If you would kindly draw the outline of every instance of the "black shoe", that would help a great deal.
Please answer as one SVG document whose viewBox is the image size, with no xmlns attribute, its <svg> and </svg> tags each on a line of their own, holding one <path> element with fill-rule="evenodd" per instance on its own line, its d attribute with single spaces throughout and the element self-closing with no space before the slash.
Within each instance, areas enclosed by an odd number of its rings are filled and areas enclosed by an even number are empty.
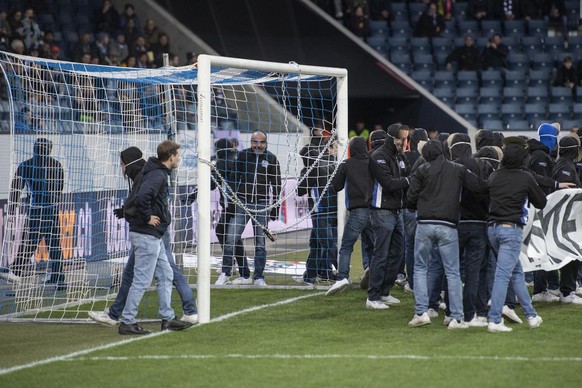
<svg viewBox="0 0 582 388">
<path fill-rule="evenodd" d="M 170 320 L 162 320 L 161 327 L 161 331 L 167 331 L 165 330 L 173 331 L 177 331 L 186 329 L 192 326 L 193 324 L 188 322 L 182 321 L 176 318 L 174 318 Z"/>
<path fill-rule="evenodd" d="M 119 334 L 124 335 L 146 335 L 152 333 L 149 331 L 144 329 L 136 323 L 132 324 L 128 324 L 120 323 L 118 331 Z"/>
</svg>

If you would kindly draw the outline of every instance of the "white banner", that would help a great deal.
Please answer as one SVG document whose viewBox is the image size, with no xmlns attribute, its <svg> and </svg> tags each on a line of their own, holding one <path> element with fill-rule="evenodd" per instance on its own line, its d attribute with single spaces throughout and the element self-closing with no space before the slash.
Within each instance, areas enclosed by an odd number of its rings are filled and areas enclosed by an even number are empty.
<svg viewBox="0 0 582 388">
<path fill-rule="evenodd" d="M 573 260 L 582 260 L 582 189 L 566 189 L 556 191 L 548 196 L 547 206 L 539 210 L 530 205 L 528 219 L 524 229 L 524 237 L 520 257 L 524 271 L 544 270 L 548 271 L 561 268 Z"/>
</svg>

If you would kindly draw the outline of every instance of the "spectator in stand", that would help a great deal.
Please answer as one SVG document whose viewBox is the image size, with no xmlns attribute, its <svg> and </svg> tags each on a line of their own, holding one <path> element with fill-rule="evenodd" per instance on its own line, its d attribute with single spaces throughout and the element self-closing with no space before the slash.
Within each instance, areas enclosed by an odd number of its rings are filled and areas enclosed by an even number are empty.
<svg viewBox="0 0 582 388">
<path fill-rule="evenodd" d="M 126 42 L 126 38 L 124 33 L 118 32 L 115 40 L 113 40 L 109 43 L 108 52 L 109 56 L 112 57 L 116 56 L 121 61 L 119 62 L 124 62 L 129 54 L 128 44 L 127 46 Z"/>
<path fill-rule="evenodd" d="M 163 54 L 166 53 L 170 54 L 171 50 L 170 45 L 169 38 L 167 34 L 159 34 L 159 40 L 156 44 L 151 46 L 149 50 L 153 52 L 154 60 L 156 67 L 163 67 Z"/>
<path fill-rule="evenodd" d="M 120 29 L 124 29 L 127 24 L 129 20 L 133 20 L 135 25 L 141 28 L 141 23 L 139 18 L 135 12 L 135 9 L 132 3 L 127 3 L 125 6 L 124 12 L 120 15 Z"/>
<path fill-rule="evenodd" d="M 130 19 L 126 24 L 123 30 L 125 35 L 126 40 L 130 45 L 134 43 L 140 36 L 143 36 L 143 33 L 140 28 L 136 23 L 134 19 Z"/>
<path fill-rule="evenodd" d="M 149 17 L 146 21 L 143 32 L 144 32 L 145 42 L 146 46 L 149 47 L 154 44 L 156 44 L 159 40 L 159 34 L 165 33 L 161 29 L 157 27 L 154 20 Z"/>
<path fill-rule="evenodd" d="M 370 16 L 371 20 L 381 20 L 386 21 L 388 27 L 389 27 L 392 19 L 391 4 L 391 0 L 369 0 L 369 6 Z"/>
<path fill-rule="evenodd" d="M 13 9 L 10 13 L 8 18 L 8 22 L 10 29 L 12 33 L 12 39 L 24 39 L 22 28 L 22 12 L 18 9 Z"/>
<path fill-rule="evenodd" d="M 519 13 L 520 17 L 527 21 L 534 19 L 541 19 L 541 4 L 542 0 L 519 0 Z"/>
<path fill-rule="evenodd" d="M 417 22 L 414 29 L 414 37 L 434 37 L 439 36 L 445 28 L 444 20 L 441 15 L 439 15 L 437 11 L 437 7 L 435 3 L 430 3 L 426 5 L 426 9 Z"/>
<path fill-rule="evenodd" d="M 542 15 L 545 19 L 549 21 L 551 27 L 556 28 L 561 32 L 562 36 L 566 39 L 568 38 L 568 25 L 567 27 L 568 20 L 567 13 L 564 0 L 543 0 L 542 9 Z"/>
<path fill-rule="evenodd" d="M 97 33 L 97 39 L 95 43 L 96 52 L 97 54 L 97 58 L 99 59 L 99 63 L 103 65 L 111 65 L 111 61 L 109 57 L 108 48 L 109 50 L 110 39 L 108 34 L 104 32 Z"/>
<path fill-rule="evenodd" d="M 27 50 L 31 50 L 33 48 L 39 48 L 41 41 L 42 33 L 38 24 L 34 19 L 34 9 L 30 7 L 26 8 L 21 22 L 21 26 L 23 37 L 23 41 Z"/>
<path fill-rule="evenodd" d="M 51 45 L 49 50 L 49 54 L 48 58 L 51 59 L 56 60 L 60 60 L 62 59 L 61 55 L 61 51 L 59 47 L 55 45 Z"/>
<path fill-rule="evenodd" d="M 457 70 L 464 71 L 477 71 L 481 69 L 481 56 L 479 51 L 475 44 L 473 36 L 469 34 L 464 37 L 464 45 L 460 47 L 456 47 L 445 59 L 446 67 L 449 71 L 453 69 L 452 62 L 457 62 Z"/>
<path fill-rule="evenodd" d="M 553 84 L 555 86 L 564 86 L 572 89 L 574 98 L 576 95 L 576 88 L 578 84 L 578 75 L 576 70 L 573 65 L 572 57 L 566 56 L 563 60 L 563 62 L 559 69 L 557 70 L 556 77 Z"/>
<path fill-rule="evenodd" d="M 146 53 L 149 51 L 146 45 L 146 42 L 144 37 L 143 36 L 139 36 L 135 41 L 136 42 L 130 42 L 130 54 L 133 56 L 139 57 L 141 54 Z"/>
<path fill-rule="evenodd" d="M 7 16 L 8 15 L 6 10 L 2 9 L 0 12 L 0 50 L 9 51 L 9 44 L 11 39 L 12 33 L 10 25 Z"/>
<path fill-rule="evenodd" d="M 153 68 L 153 63 L 150 61 L 148 53 L 140 53 L 137 58 L 137 67 L 142 69 L 147 68 Z"/>
<path fill-rule="evenodd" d="M 349 29 L 358 37 L 364 40 L 370 35 L 369 14 L 364 11 L 367 9 L 360 5 L 357 5 L 350 14 L 348 25 Z"/>
<path fill-rule="evenodd" d="M 77 62 L 81 62 L 82 59 L 85 54 L 89 54 L 90 57 L 97 56 L 97 52 L 95 47 L 91 40 L 91 36 L 89 32 L 82 32 L 80 38 L 80 39 L 73 47 L 71 51 L 71 56 L 73 61 Z"/>
<path fill-rule="evenodd" d="M 355 137 L 353 136 L 358 136 L 362 137 L 367 141 L 370 133 L 365 124 L 363 120 L 357 120 L 356 124 L 354 129 L 349 131 L 348 136 L 350 138 Z"/>
<path fill-rule="evenodd" d="M 121 65 L 129 68 L 137 68 L 137 59 L 135 56 L 131 55 L 129 55 Z"/>
<path fill-rule="evenodd" d="M 449 21 L 453 19 L 454 15 L 454 6 L 456 1 L 454 0 L 438 0 L 437 2 L 436 0 L 437 7 L 437 11 L 439 14 L 444 20 Z"/>
<path fill-rule="evenodd" d="M 53 46 L 60 47 L 54 40 L 54 35 L 53 31 L 49 30 L 46 30 L 43 35 L 43 37 L 40 46 L 40 51 L 41 57 L 46 58 L 50 57 L 50 48 Z"/>
<path fill-rule="evenodd" d="M 120 21 L 119 14 L 113 5 L 111 0 L 103 0 L 102 7 L 95 15 L 95 21 L 96 31 L 103 32 L 110 34 L 114 33 L 120 29 Z"/>
<path fill-rule="evenodd" d="M 483 52 L 482 57 L 482 61 L 483 69 L 493 68 L 497 69 L 502 68 L 507 68 L 508 66 L 507 57 L 509 52 L 509 48 L 504 44 L 502 42 L 502 38 L 500 34 L 494 34 L 489 40 Z"/>
<path fill-rule="evenodd" d="M 494 16 L 493 4 L 494 2 L 490 0 L 468 0 L 468 8 L 467 13 L 473 17 L 473 18 L 479 22 L 483 20 L 488 20 L 493 18 Z"/>
<path fill-rule="evenodd" d="M 189 52 L 187 53 L 186 54 L 186 65 L 193 65 L 197 63 L 198 55 L 196 52 Z"/>
<path fill-rule="evenodd" d="M 13 41 L 12 39 L 11 46 L 12 52 L 17 54 L 24 55 L 25 53 L 25 47 L 23 42 L 19 39 L 14 39 Z"/>
</svg>

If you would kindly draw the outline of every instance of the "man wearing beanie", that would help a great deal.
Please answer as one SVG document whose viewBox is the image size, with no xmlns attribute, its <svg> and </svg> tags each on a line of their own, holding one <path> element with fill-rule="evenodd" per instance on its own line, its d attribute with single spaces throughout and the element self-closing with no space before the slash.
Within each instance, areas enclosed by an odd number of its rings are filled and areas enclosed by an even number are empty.
<svg viewBox="0 0 582 388">
<path fill-rule="evenodd" d="M 553 178 L 559 182 L 568 182 L 574 184 L 576 188 L 581 188 L 580 180 L 577 174 L 576 169 L 575 160 L 579 158 L 580 152 L 580 144 L 579 139 L 575 136 L 568 135 L 560 139 L 559 144 L 559 157 L 553 171 Z M 576 281 L 579 265 L 579 260 L 573 260 L 560 269 L 560 302 L 567 304 L 582 304 L 582 298 L 576 295 Z"/>
<path fill-rule="evenodd" d="M 105 311 L 89 312 L 89 317 L 99 323 L 109 326 L 114 326 L 119 325 L 119 320 L 125 306 L 128 293 L 133 281 L 135 261 L 135 253 L 132 248 L 122 276 L 122 282 L 114 303 Z M 197 323 L 198 318 L 194 295 L 186 279 L 175 262 L 170 242 L 170 236 L 167 231 L 162 238 L 167 258 L 173 272 L 173 284 L 176 288 L 181 299 L 184 315 L 180 320 L 192 323 Z M 129 192 L 131 193 L 133 187 L 138 187 L 142 178 L 142 170 L 146 162 L 142 157 L 142 152 L 138 147 L 132 146 L 120 152 L 121 166 L 124 177 L 128 178 Z M 124 207 L 112 210 L 118 219 L 124 218 Z"/>
<path fill-rule="evenodd" d="M 550 155 L 554 155 L 557 147 L 558 141 L 559 128 L 557 125 L 548 123 L 542 123 L 538 128 L 537 132 L 538 134 L 539 141 L 545 145 L 550 151 Z"/>
<path fill-rule="evenodd" d="M 523 228 L 525 221 L 524 211 L 527 200 L 537 208 L 543 208 L 546 204 L 546 196 L 534 179 L 523 167 L 528 154 L 526 141 L 518 137 L 506 137 L 504 141 L 504 153 L 500 168 L 492 173 L 488 180 L 488 184 L 490 200 L 490 210 L 488 220 L 488 236 L 490 244 L 497 257 L 497 262 L 491 296 L 491 307 L 489 311 L 488 331 L 493 332 L 509 332 L 513 330 L 503 324 L 502 311 L 505 303 L 508 285 L 512 287 L 524 311 L 530 328 L 538 328 L 543 321 L 532 306 L 530 296 L 525 283 L 525 277 L 519 258 L 523 236 Z"/>
<path fill-rule="evenodd" d="M 430 257 L 434 246 L 437 246 L 447 280 L 451 319 L 448 325 L 448 329 L 464 329 L 469 327 L 463 321 L 463 304 L 462 285 L 459 266 L 459 247 L 457 227 L 459 220 L 460 207 L 459 198 L 463 188 L 480 192 L 486 190 L 485 182 L 463 166 L 452 162 L 445 158 L 442 142 L 431 140 L 422 148 L 422 156 L 425 162 L 413 173 L 407 195 L 407 202 L 409 207 L 417 210 L 417 226 L 415 240 L 415 259 L 414 278 L 415 314 L 408 324 L 411 328 L 432 323 L 428 314 L 429 302 L 429 294 L 427 278 Z"/>
<path fill-rule="evenodd" d="M 387 137 L 383 145 L 372 153 L 369 165 L 371 174 L 374 180 L 372 191 L 371 218 L 375 236 L 375 242 L 373 258 L 369 268 L 369 277 L 368 296 L 365 307 L 372 309 L 385 309 L 389 308 L 388 304 L 397 304 L 401 302 L 389 294 L 396 280 L 404 248 L 404 235 L 402 218 L 400 213 L 404 205 L 404 190 L 409 186 L 409 180 L 401 175 L 401 169 L 398 154 L 402 148 L 402 144 L 409 135 L 409 127 L 399 123 L 388 126 Z"/>
</svg>

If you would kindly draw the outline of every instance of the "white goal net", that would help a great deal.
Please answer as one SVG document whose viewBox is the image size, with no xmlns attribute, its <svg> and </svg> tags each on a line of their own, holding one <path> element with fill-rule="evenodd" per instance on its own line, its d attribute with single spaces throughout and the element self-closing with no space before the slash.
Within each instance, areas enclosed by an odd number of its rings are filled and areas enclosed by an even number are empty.
<svg viewBox="0 0 582 388">
<path fill-rule="evenodd" d="M 120 167 L 121 151 L 137 146 L 145 159 L 155 156 L 158 144 L 167 138 L 180 144 L 181 166 L 171 176 L 169 205 L 173 219 L 169 229 L 173 258 L 192 287 L 198 287 L 198 305 L 201 322 L 209 319 L 209 287 L 306 287 L 305 279 L 325 282 L 337 266 L 337 221 L 342 219 L 343 204 L 331 185 L 338 163 L 344 158 L 347 136 L 347 72 L 342 69 L 254 61 L 201 55 L 197 66 L 153 69 L 134 69 L 72 63 L 0 53 L 0 65 L 4 78 L 3 98 L 0 102 L 0 153 L 9 166 L 0 177 L 6 189 L 0 193 L 2 229 L 2 256 L 0 270 L 0 319 L 87 320 L 87 311 L 106 309 L 116 297 L 130 250 L 128 223 L 116 217 L 116 209 L 122 207 L 130 186 Z M 156 319 L 157 296 L 148 292 L 140 307 L 140 319 Z M 329 221 L 314 233 L 314 216 Z M 179 296 L 175 295 L 176 310 L 181 312 Z"/>
</svg>

